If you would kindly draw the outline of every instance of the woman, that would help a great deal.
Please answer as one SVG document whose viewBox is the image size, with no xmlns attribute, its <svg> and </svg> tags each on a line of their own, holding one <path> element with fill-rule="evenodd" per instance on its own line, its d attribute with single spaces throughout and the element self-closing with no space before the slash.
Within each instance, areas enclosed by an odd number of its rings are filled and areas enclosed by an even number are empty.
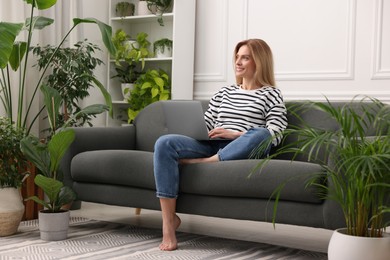
<svg viewBox="0 0 390 260">
<path fill-rule="evenodd" d="M 272 53 L 269 47 L 262 39 L 250 39 L 238 43 L 235 48 L 234 55 L 235 74 L 237 83 L 233 85 L 224 87 L 211 98 L 209 107 L 205 114 L 205 119 L 211 139 L 216 138 L 223 140 L 200 141 L 181 135 L 166 135 L 159 138 L 155 144 L 154 163 L 154 171 L 157 191 L 156 195 L 160 200 L 163 223 L 163 240 L 160 246 L 161 250 L 174 250 L 178 247 L 175 233 L 181 222 L 180 218 L 176 214 L 176 200 L 178 196 L 179 184 L 179 163 L 202 163 L 229 160 L 247 159 L 253 149 L 257 147 L 261 142 L 274 136 L 273 146 L 280 142 L 282 132 L 287 127 L 286 110 L 280 90 L 275 88 Z"/>
</svg>

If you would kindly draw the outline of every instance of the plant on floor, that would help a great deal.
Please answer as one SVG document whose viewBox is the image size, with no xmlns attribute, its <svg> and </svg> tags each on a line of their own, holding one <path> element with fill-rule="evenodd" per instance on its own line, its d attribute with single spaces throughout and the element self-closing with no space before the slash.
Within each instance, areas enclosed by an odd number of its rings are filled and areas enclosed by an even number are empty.
<svg viewBox="0 0 390 260">
<path fill-rule="evenodd" d="M 61 127 L 63 123 L 69 119 L 70 115 L 78 113 L 82 109 L 78 103 L 89 96 L 89 89 L 94 86 L 94 82 L 98 81 L 94 73 L 97 66 L 103 64 L 103 61 L 93 56 L 96 51 L 101 51 L 98 46 L 85 40 L 77 43 L 71 48 L 60 48 L 56 50 L 55 46 L 48 45 L 44 47 L 38 46 L 33 48 L 34 55 L 38 57 L 37 66 L 40 71 L 44 69 L 51 58 L 52 62 L 49 63 L 50 73 L 44 79 L 45 84 L 59 91 L 63 100 L 63 106 L 56 126 Z M 86 124 L 93 126 L 90 122 L 95 115 L 90 115 L 82 114 L 72 126 L 83 126 Z M 102 95 L 107 95 L 103 91 Z"/>
<path fill-rule="evenodd" d="M 128 112 L 128 122 L 132 123 L 135 118 L 140 111 L 145 107 L 150 104 L 157 101 L 164 100 L 168 100 L 170 97 L 170 79 L 167 73 L 160 69 L 161 70 L 148 69 L 145 73 L 141 74 L 137 80 L 136 80 L 134 89 L 131 92 L 130 97 L 128 100 L 129 105 Z"/>
<path fill-rule="evenodd" d="M 284 132 L 284 138 L 298 137 L 290 144 L 279 148 L 265 160 L 260 163 L 260 168 L 271 159 L 284 154 L 292 154 L 293 159 L 300 155 L 305 155 L 312 162 L 320 164 L 324 169 L 330 185 L 317 183 L 313 181 L 311 185 L 319 185 L 324 191 L 324 196 L 337 202 L 341 207 L 344 214 L 348 234 L 353 236 L 372 237 L 381 237 L 388 223 L 385 216 L 390 213 L 389 197 L 390 187 L 390 106 L 372 98 L 362 98 L 359 103 L 355 100 L 341 107 L 335 107 L 329 100 L 325 103 L 319 102 L 306 102 L 301 106 L 290 109 L 293 114 L 299 109 L 313 109 L 322 111 L 338 124 L 338 129 L 333 131 L 320 129 L 308 125 L 301 119 L 302 126 L 291 126 Z M 279 196 L 284 184 L 275 191 L 276 201 L 274 212 L 274 221 Z M 366 136 L 367 129 L 372 131 L 370 135 Z M 328 160 L 323 160 L 323 152 Z M 264 150 L 264 144 L 258 150 Z M 314 178 L 319 177 L 315 174 Z"/>
<path fill-rule="evenodd" d="M 38 29 L 42 29 L 52 24 L 55 20 L 40 16 L 33 16 L 36 9 L 41 10 L 48 9 L 56 4 L 58 0 L 24 0 L 27 5 L 31 5 L 30 17 L 26 19 L 25 23 L 20 23 L 0 22 L 0 67 L 1 71 L 0 84 L 0 97 L 8 118 L 14 123 L 18 129 L 25 129 L 27 134 L 30 132 L 32 127 L 41 113 L 45 108 L 41 108 L 34 116 L 32 109 L 33 104 L 36 100 L 37 93 L 41 85 L 46 71 L 54 60 L 49 59 L 40 76 L 36 84 L 27 84 L 27 72 L 29 68 L 28 58 L 30 57 L 32 39 L 34 30 Z M 72 27 L 60 41 L 60 43 L 54 52 L 57 52 L 74 28 L 83 23 L 90 23 L 97 24 L 100 30 L 103 42 L 111 54 L 115 54 L 115 48 L 111 40 L 111 36 L 112 30 L 110 26 L 96 19 L 92 18 L 84 19 L 74 18 Z M 17 41 L 16 39 L 19 34 L 27 30 L 27 41 Z M 17 93 L 17 111 L 13 111 L 13 95 L 16 89 Z M 11 70 L 17 71 L 16 75 L 19 75 L 19 79 L 16 83 L 12 81 Z M 110 107 L 111 100 L 107 92 L 105 96 L 106 102 Z M 94 83 L 104 92 L 106 88 L 98 82 Z M 15 113 L 16 119 L 12 120 Z M 33 94 L 27 97 L 27 93 Z M 26 108 L 23 104 L 27 104 Z"/>
<path fill-rule="evenodd" d="M 50 139 L 43 142 L 37 137 L 30 135 L 22 139 L 21 144 L 21 150 L 30 161 L 39 169 L 40 173 L 34 179 L 35 184 L 42 189 L 47 196 L 48 201 L 40 199 L 36 196 L 29 197 L 28 200 L 32 200 L 42 205 L 50 212 L 59 212 L 63 206 L 73 201 L 77 196 L 70 187 L 64 186 L 61 181 L 62 176 L 59 170 L 60 163 L 62 158 L 69 147 L 74 140 L 75 134 L 73 129 L 68 128 L 72 120 L 76 120 L 77 114 L 69 118 L 61 128 L 58 128 L 56 124 L 59 117 L 59 109 L 62 103 L 62 98 L 60 94 L 56 89 L 43 85 L 41 88 L 46 106 L 50 128 Z M 97 105 L 91 105 L 78 113 L 95 113 L 104 111 L 104 107 Z"/>
</svg>

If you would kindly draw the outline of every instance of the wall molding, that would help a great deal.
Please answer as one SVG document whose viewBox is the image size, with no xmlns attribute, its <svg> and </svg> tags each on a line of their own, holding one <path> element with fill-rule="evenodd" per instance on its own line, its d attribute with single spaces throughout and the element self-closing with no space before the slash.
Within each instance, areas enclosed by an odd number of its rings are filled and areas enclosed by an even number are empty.
<svg viewBox="0 0 390 260">
<path fill-rule="evenodd" d="M 222 33 L 223 37 L 220 39 L 221 43 L 214 46 L 221 46 L 220 51 L 222 54 L 223 62 L 221 62 L 220 71 L 215 72 L 211 73 L 194 73 L 194 82 L 227 82 L 226 58 L 228 37 L 229 15 L 228 16 L 229 10 L 228 5 L 229 1 L 221 0 L 220 1 L 221 10 L 220 8 L 221 16 L 221 22 L 223 30 Z"/>
<path fill-rule="evenodd" d="M 346 21 L 347 21 L 346 48 L 347 52 L 346 55 L 345 68 L 340 71 L 331 70 L 325 71 L 302 71 L 298 72 L 292 71 L 280 71 L 275 73 L 276 81 L 293 81 L 320 80 L 353 80 L 354 78 L 355 55 L 356 35 L 357 0 L 348 0 L 348 8 Z M 245 35 L 249 35 L 248 29 L 249 5 L 249 0 L 245 0 L 247 1 L 243 1 L 244 8 L 247 12 L 243 16 Z"/>
<path fill-rule="evenodd" d="M 383 12 L 384 4 L 384 0 L 376 0 L 374 8 L 375 9 L 374 20 L 374 27 L 373 32 L 374 30 L 373 38 L 372 43 L 373 41 L 373 51 L 371 63 L 372 63 L 372 72 L 371 79 L 390 79 L 390 69 L 384 69 L 381 67 L 382 47 L 383 49 L 382 41 L 383 37 L 384 23 L 383 18 L 384 20 Z"/>
</svg>

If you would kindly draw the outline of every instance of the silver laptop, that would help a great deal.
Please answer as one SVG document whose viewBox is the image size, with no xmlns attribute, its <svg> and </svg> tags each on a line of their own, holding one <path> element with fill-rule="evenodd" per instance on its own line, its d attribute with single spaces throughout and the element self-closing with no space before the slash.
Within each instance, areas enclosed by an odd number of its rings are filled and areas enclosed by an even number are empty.
<svg viewBox="0 0 390 260">
<path fill-rule="evenodd" d="M 167 128 L 169 134 L 180 134 L 188 136 L 198 140 L 211 140 L 208 136 L 208 130 L 204 118 L 204 112 L 200 101 L 187 100 L 183 101 L 175 100 L 170 100 L 168 101 L 161 101 L 166 122 Z"/>
</svg>

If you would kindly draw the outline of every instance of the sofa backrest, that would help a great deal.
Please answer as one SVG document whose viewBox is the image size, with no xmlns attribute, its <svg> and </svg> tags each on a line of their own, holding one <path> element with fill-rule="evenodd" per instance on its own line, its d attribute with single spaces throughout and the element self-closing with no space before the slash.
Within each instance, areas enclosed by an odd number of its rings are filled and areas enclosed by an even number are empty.
<svg viewBox="0 0 390 260">
<path fill-rule="evenodd" d="M 162 135 L 168 134 L 167 117 L 176 115 L 165 115 L 162 102 L 156 102 L 151 104 L 142 110 L 136 118 L 134 124 L 136 127 L 136 146 L 138 150 L 149 151 L 154 151 L 154 144 L 158 138 Z M 338 129 L 336 122 L 328 117 L 326 113 L 318 110 L 310 109 L 304 102 L 294 101 L 287 101 L 286 105 L 288 113 L 287 116 L 289 125 L 301 126 L 304 123 L 317 128 L 334 131 Z M 208 100 L 201 100 L 202 107 L 205 111 L 208 106 Z M 374 135 L 376 130 L 368 128 L 366 132 L 369 135 Z M 343 106 L 347 102 L 334 102 L 333 104 L 337 107 Z M 290 142 L 296 137 L 292 137 L 285 140 L 284 145 Z M 307 161 L 307 157 L 295 158 L 302 161 Z M 286 155 L 280 158 L 283 159 L 290 159 L 291 156 Z M 361 103 L 356 103 L 356 109 L 359 109 Z M 299 106 L 300 110 L 294 109 Z"/>
</svg>

